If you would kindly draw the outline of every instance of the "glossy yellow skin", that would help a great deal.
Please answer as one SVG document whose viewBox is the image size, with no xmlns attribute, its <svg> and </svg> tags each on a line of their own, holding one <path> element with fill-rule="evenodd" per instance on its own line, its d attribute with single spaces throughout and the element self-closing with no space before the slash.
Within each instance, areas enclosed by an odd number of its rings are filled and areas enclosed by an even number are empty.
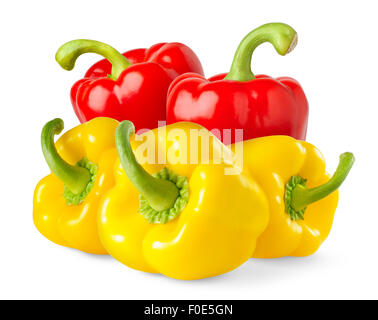
<svg viewBox="0 0 378 320">
<path fill-rule="evenodd" d="M 66 132 L 55 144 L 58 152 L 63 159 L 72 165 L 84 157 L 98 165 L 97 177 L 93 188 L 83 202 L 79 205 L 68 205 L 63 197 L 64 184 L 52 173 L 41 180 L 35 189 L 33 203 L 33 217 L 35 225 L 41 234 L 56 244 L 77 249 L 88 253 L 99 254 L 108 254 L 101 243 L 98 235 L 97 220 L 98 206 L 102 195 L 115 184 L 113 172 L 115 161 L 118 157 L 115 147 L 114 136 L 115 130 L 118 125 L 118 121 L 108 118 L 96 118 Z"/>
<path fill-rule="evenodd" d="M 153 273 L 161 273 L 169 277 L 186 280 L 206 278 L 225 273 L 238 267 L 250 258 L 254 251 L 257 237 L 262 233 L 268 222 L 268 204 L 265 194 L 251 177 L 243 174 L 233 175 L 224 175 L 224 169 L 234 165 L 230 163 L 214 164 L 212 159 L 221 153 L 229 154 L 229 149 L 216 139 L 210 150 L 210 164 L 190 164 L 189 151 L 185 158 L 187 163 L 143 164 L 141 160 L 141 153 L 135 152 L 142 142 L 136 141 L 134 136 L 130 142 L 139 162 L 151 174 L 161 170 L 165 166 L 177 174 L 187 177 L 189 182 L 189 200 L 187 205 L 177 218 L 165 224 L 150 224 L 138 211 L 139 205 L 138 192 L 127 177 L 119 162 L 115 169 L 116 185 L 104 196 L 99 212 L 99 227 L 100 237 L 104 246 L 113 257 L 130 268 Z M 174 150 L 183 154 L 190 149 L 190 139 L 186 139 L 187 145 L 180 140 L 166 138 L 155 129 L 153 143 L 161 149 Z M 190 129 L 203 129 L 199 125 L 188 123 L 177 123 L 165 127 L 168 135 L 176 129 L 183 129 L 188 138 Z M 201 142 L 195 152 L 200 153 Z M 156 160 L 159 153 L 156 146 L 155 151 Z M 206 129 L 206 136 L 213 137 Z"/>
<path fill-rule="evenodd" d="M 258 240 L 256 249 L 252 257 L 259 258 L 275 258 L 287 256 L 307 256 L 313 254 L 327 237 L 331 229 L 338 200 L 338 191 L 334 192 L 320 201 L 310 204 L 305 211 L 304 220 L 292 221 L 285 210 L 284 196 L 285 186 L 291 176 L 298 175 L 307 180 L 306 186 L 310 188 L 318 186 L 328 181 L 330 177 L 326 172 L 325 162 L 320 152 L 311 144 L 303 141 L 299 141 L 287 136 L 271 136 L 245 141 L 243 145 L 243 166 L 259 184 L 268 195 L 270 210 L 270 220 L 267 228 Z"/>
</svg>

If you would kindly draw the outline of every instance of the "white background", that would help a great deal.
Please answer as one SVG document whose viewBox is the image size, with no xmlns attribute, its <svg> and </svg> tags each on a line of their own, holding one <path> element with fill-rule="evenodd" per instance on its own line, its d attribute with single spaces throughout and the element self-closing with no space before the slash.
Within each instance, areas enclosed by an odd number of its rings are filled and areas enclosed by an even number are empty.
<svg viewBox="0 0 378 320">
<path fill-rule="evenodd" d="M 376 1 L 203 1 L 58 1 L 34 1 L 3 1 L 0 8 L 0 105 L 1 172 L 0 189 L 1 202 L 0 215 L 0 298 L 46 298 L 197 299 L 324 298 L 378 298 L 377 288 L 378 252 L 377 246 L 378 214 L 377 206 L 378 165 L 377 40 L 378 25 Z M 285 258 L 274 260 L 251 260 L 229 274 L 205 280 L 186 282 L 131 270 L 107 256 L 100 257 L 57 246 L 39 234 L 32 222 L 32 196 L 36 183 L 49 172 L 40 149 L 40 131 L 44 123 L 55 117 L 64 118 L 66 129 L 78 124 L 69 101 L 69 88 L 98 57 L 90 54 L 80 58 L 73 72 L 63 71 L 54 60 L 55 51 L 65 42 L 77 38 L 91 38 L 106 42 L 123 51 L 165 41 L 180 41 L 190 46 L 200 57 L 207 76 L 228 71 L 236 47 L 246 33 L 265 22 L 286 22 L 297 30 L 299 37 L 298 47 L 286 57 L 278 56 L 270 44 L 264 44 L 255 52 L 252 65 L 255 73 L 294 77 L 300 81 L 307 95 L 310 105 L 308 140 L 322 151 L 327 161 L 327 168 L 332 172 L 336 167 L 339 153 L 353 150 L 357 161 L 340 192 L 340 200 L 331 234 L 317 253 L 309 258 Z"/>
</svg>

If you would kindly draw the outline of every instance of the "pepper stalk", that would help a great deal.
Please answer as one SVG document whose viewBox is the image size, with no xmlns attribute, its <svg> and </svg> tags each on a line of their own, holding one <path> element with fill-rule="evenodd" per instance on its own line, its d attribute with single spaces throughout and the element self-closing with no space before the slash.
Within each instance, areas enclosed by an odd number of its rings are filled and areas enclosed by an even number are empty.
<svg viewBox="0 0 378 320">
<path fill-rule="evenodd" d="M 249 81 L 256 78 L 251 70 L 251 61 L 254 50 L 261 44 L 267 42 L 271 43 L 279 55 L 285 55 L 291 52 L 296 46 L 298 37 L 296 31 L 288 25 L 283 23 L 267 23 L 255 29 L 245 36 L 239 45 L 234 56 L 231 68 L 225 79 L 239 81 Z"/>
<path fill-rule="evenodd" d="M 46 123 L 42 130 L 41 137 L 41 144 L 43 153 L 46 161 L 51 171 L 64 183 L 65 191 L 63 195 L 68 204 L 80 204 L 85 198 L 93 186 L 97 171 L 97 166 L 84 158 L 79 161 L 76 165 L 71 165 L 61 158 L 56 149 L 54 141 L 54 136 L 59 134 L 64 129 L 64 123 L 62 119 L 57 118 Z"/>
<path fill-rule="evenodd" d="M 322 185 L 312 188 L 306 188 L 306 180 L 299 176 L 292 176 L 286 185 L 285 194 L 285 203 L 286 211 L 290 216 L 292 220 L 303 220 L 305 211 L 308 205 L 324 198 L 339 188 L 349 173 L 355 160 L 354 156 L 351 152 L 347 152 L 340 155 L 339 165 L 330 180 Z"/>
<path fill-rule="evenodd" d="M 129 179 L 135 187 L 140 193 L 140 205 L 139 212 L 151 223 L 165 223 L 175 218 L 184 208 L 188 201 L 189 190 L 187 178 L 176 174 L 169 169 L 165 168 L 154 175 L 150 175 L 137 161 L 131 147 L 129 139 L 135 132 L 135 128 L 132 122 L 125 120 L 119 124 L 116 130 L 115 138 L 118 154 L 123 168 Z"/>
<path fill-rule="evenodd" d="M 86 53 L 96 53 L 102 56 L 108 60 L 112 65 L 112 69 L 111 73 L 108 77 L 114 80 L 117 80 L 121 73 L 127 68 L 131 65 L 130 61 L 125 58 L 122 54 L 112 47 L 104 43 L 97 41 L 93 40 L 81 39 L 76 39 L 68 42 L 62 45 L 58 50 L 55 56 L 56 60 L 62 68 L 69 71 L 73 69 L 76 61 L 79 56 Z"/>
</svg>

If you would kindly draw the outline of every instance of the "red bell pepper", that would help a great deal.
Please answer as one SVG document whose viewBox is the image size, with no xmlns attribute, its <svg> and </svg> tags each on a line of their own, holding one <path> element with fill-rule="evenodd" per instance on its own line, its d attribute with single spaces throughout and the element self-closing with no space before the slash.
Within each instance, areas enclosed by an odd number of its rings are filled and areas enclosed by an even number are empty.
<svg viewBox="0 0 378 320">
<path fill-rule="evenodd" d="M 148 49 L 136 49 L 122 54 L 110 46 L 97 41 L 81 39 L 71 41 L 65 44 L 57 51 L 56 60 L 65 70 L 72 70 L 78 57 L 84 53 L 90 52 L 99 54 L 106 58 L 93 65 L 87 72 L 84 78 L 76 82 L 71 89 L 71 101 L 76 114 L 82 123 L 101 116 L 114 118 L 119 121 L 128 120 L 133 121 L 137 129 L 152 129 L 158 126 L 158 121 L 166 119 L 166 104 L 167 92 L 170 84 L 177 76 L 186 72 L 195 72 L 203 75 L 202 67 L 198 58 L 190 48 L 180 43 L 163 43 L 157 44 Z"/>
<path fill-rule="evenodd" d="M 308 116 L 308 103 L 304 93 L 298 82 L 291 78 L 286 77 L 274 79 L 265 75 L 254 76 L 250 68 L 252 54 L 256 47 L 265 42 L 270 42 L 281 56 L 290 52 L 295 46 L 297 42 L 297 33 L 290 26 L 280 23 L 272 23 L 261 26 L 249 33 L 242 41 L 237 50 L 229 73 L 215 76 L 207 80 L 202 75 L 194 74 L 187 74 L 177 77 L 172 83 L 169 89 L 167 107 L 167 124 L 182 121 L 190 121 L 198 123 L 210 130 L 219 128 L 220 132 L 213 132 L 226 144 L 263 136 L 276 135 L 287 135 L 304 140 L 306 136 Z M 231 136 L 222 135 L 224 129 L 243 129 L 243 137 L 235 137 L 234 132 Z"/>
</svg>

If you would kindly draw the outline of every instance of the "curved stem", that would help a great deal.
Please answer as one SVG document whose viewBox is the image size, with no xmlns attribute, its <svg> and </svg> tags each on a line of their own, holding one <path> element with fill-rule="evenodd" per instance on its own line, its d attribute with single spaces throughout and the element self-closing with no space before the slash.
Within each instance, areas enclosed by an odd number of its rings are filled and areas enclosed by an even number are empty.
<svg viewBox="0 0 378 320">
<path fill-rule="evenodd" d="M 254 50 L 261 44 L 269 41 L 280 55 L 285 55 L 293 50 L 297 43 L 297 34 L 295 30 L 287 24 L 279 23 L 269 23 L 259 27 L 250 32 L 240 43 L 235 54 L 231 68 L 225 79 L 240 81 L 249 81 L 255 79 L 255 77 L 251 70 L 251 61 Z"/>
<path fill-rule="evenodd" d="M 340 155 L 339 164 L 334 174 L 329 181 L 322 185 L 311 189 L 308 189 L 299 183 L 293 190 L 292 195 L 291 205 L 293 209 L 297 210 L 301 210 L 311 203 L 318 201 L 327 196 L 339 188 L 340 186 L 346 178 L 353 165 L 355 159 L 352 153 L 347 152 Z"/>
<path fill-rule="evenodd" d="M 54 140 L 54 136 L 60 133 L 64 129 L 64 124 L 62 119 L 57 118 L 50 121 L 43 127 L 41 135 L 41 142 L 43 154 L 48 165 L 51 170 L 65 185 L 73 194 L 78 194 L 84 191 L 90 180 L 90 174 L 88 170 L 84 168 L 70 165 L 60 157 L 55 147 Z"/>
<path fill-rule="evenodd" d="M 130 180 L 136 188 L 147 200 L 152 208 L 158 211 L 169 209 L 174 203 L 179 194 L 178 188 L 170 181 L 156 178 L 152 176 L 147 172 L 144 169 L 137 161 L 131 147 L 129 139 L 135 132 L 135 128 L 132 122 L 126 120 L 120 123 L 116 130 L 115 139 L 118 153 L 122 166 Z"/>
<path fill-rule="evenodd" d="M 62 68 L 66 70 L 72 70 L 78 57 L 85 53 L 96 53 L 102 56 L 108 60 L 112 65 L 112 70 L 110 78 L 114 80 L 118 79 L 119 75 L 128 67 L 132 64 L 120 53 L 112 47 L 104 43 L 94 40 L 78 39 L 66 43 L 59 48 L 56 54 L 55 58 Z"/>
</svg>

